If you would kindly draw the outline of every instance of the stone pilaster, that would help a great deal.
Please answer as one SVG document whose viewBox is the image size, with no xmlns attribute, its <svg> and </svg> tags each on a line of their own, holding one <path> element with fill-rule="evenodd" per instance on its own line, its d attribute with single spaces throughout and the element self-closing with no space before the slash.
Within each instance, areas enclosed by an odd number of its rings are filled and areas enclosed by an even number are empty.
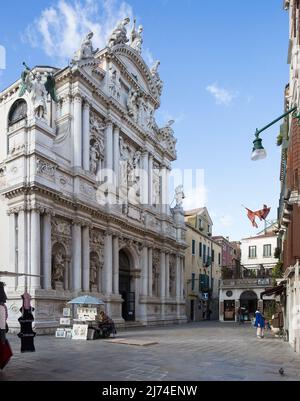
<svg viewBox="0 0 300 401">
<path fill-rule="evenodd" d="M 73 222 L 72 233 L 72 278 L 73 280 L 72 284 L 73 290 L 77 291 L 81 291 L 82 287 L 82 282 L 81 267 L 82 257 L 81 230 L 81 225 L 79 222 L 75 221 Z"/>
<path fill-rule="evenodd" d="M 83 166 L 84 170 L 89 171 L 90 169 L 90 107 L 89 103 L 86 101 L 84 102 L 83 111 Z"/>
<path fill-rule="evenodd" d="M 144 152 L 143 152 L 141 160 L 142 160 L 141 167 L 141 195 L 141 202 L 144 206 L 149 204 L 149 155 L 147 151 L 146 151 Z"/>
<path fill-rule="evenodd" d="M 41 239 L 40 210 L 36 209 L 32 209 L 30 213 L 31 219 L 31 237 L 30 241 L 31 249 L 31 274 L 39 277 L 31 277 L 30 279 L 31 285 L 31 289 L 39 289 L 41 281 L 40 274 L 41 276 Z"/>
<path fill-rule="evenodd" d="M 119 127 L 116 126 L 114 129 L 113 138 L 114 159 L 114 175 L 115 173 L 114 180 L 115 181 L 114 184 L 117 189 L 119 185 L 119 162 L 120 150 L 119 146 L 120 136 L 120 131 Z"/>
<path fill-rule="evenodd" d="M 118 295 L 119 293 L 119 238 L 118 236 L 114 236 L 113 239 L 113 290 L 114 294 Z"/>
<path fill-rule="evenodd" d="M 103 273 L 104 285 L 104 292 L 107 296 L 112 294 L 112 234 L 108 231 L 105 236 L 104 255 L 104 269 Z"/>
<path fill-rule="evenodd" d="M 42 244 L 42 268 L 43 278 L 42 276 L 43 289 L 47 290 L 51 289 L 51 259 L 52 255 L 51 232 L 51 214 L 46 212 L 43 216 L 43 221 Z"/>
<path fill-rule="evenodd" d="M 153 204 L 153 155 L 150 154 L 149 157 L 148 175 L 148 202 L 151 207 Z"/>
<path fill-rule="evenodd" d="M 90 290 L 90 254 L 89 233 L 89 227 L 85 225 L 82 229 L 82 262 L 83 276 L 82 274 L 83 280 L 83 291 L 85 292 L 89 292 Z"/>
<path fill-rule="evenodd" d="M 169 298 L 170 296 L 170 289 L 169 291 L 170 285 L 170 256 L 168 252 L 166 255 L 165 273 L 166 277 L 165 278 L 165 294 L 166 298 Z"/>
<path fill-rule="evenodd" d="M 153 295 L 153 257 L 153 250 L 152 248 L 148 248 L 148 293 L 149 297 L 152 297 Z"/>
<path fill-rule="evenodd" d="M 74 166 L 77 167 L 82 167 L 82 99 L 80 95 L 75 95 L 74 100 Z"/>
<path fill-rule="evenodd" d="M 18 250 L 18 263 L 17 261 L 18 268 L 18 272 L 23 273 L 28 273 L 28 247 L 29 243 L 28 238 L 28 213 L 25 209 L 18 211 L 18 246 L 17 244 Z M 23 276 L 18 278 L 18 289 L 22 292 L 24 289 L 27 282 L 28 284 L 28 277 Z"/>
</svg>

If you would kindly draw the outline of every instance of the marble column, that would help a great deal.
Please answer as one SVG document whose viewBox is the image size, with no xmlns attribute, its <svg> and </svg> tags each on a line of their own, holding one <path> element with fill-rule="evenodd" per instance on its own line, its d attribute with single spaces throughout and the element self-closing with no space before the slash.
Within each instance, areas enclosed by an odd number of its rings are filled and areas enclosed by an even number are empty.
<svg viewBox="0 0 300 401">
<path fill-rule="evenodd" d="M 83 283 L 83 291 L 85 292 L 89 292 L 90 290 L 90 246 L 89 227 L 85 225 L 82 229 L 82 269 L 83 275 L 82 273 Z"/>
<path fill-rule="evenodd" d="M 106 233 L 105 237 L 104 254 L 104 269 L 103 273 L 104 285 L 104 292 L 107 296 L 112 294 L 112 234 L 110 233 Z"/>
<path fill-rule="evenodd" d="M 148 202 L 151 207 L 153 204 L 153 156 L 151 155 L 149 155 L 149 159 L 148 172 L 149 172 L 148 177 Z"/>
<path fill-rule="evenodd" d="M 165 214 L 166 214 L 167 210 L 168 202 L 168 177 L 166 165 L 161 168 L 160 176 L 161 174 L 161 212 Z"/>
<path fill-rule="evenodd" d="M 146 246 L 144 246 L 142 252 L 142 295 L 144 296 L 148 296 L 148 247 Z"/>
<path fill-rule="evenodd" d="M 18 252 L 18 258 L 17 262 L 18 272 L 24 273 L 28 273 L 28 243 L 29 245 L 28 236 L 28 215 L 27 217 L 28 212 L 24 210 L 20 210 L 18 214 L 18 240 L 17 244 Z M 25 285 L 28 281 L 28 277 L 22 276 L 17 278 L 18 286 L 21 291 L 24 290 Z"/>
<path fill-rule="evenodd" d="M 40 277 L 31 277 L 31 289 L 39 289 L 40 287 L 41 280 L 40 276 L 41 272 L 41 238 L 40 215 L 40 211 L 37 209 L 33 209 L 31 212 L 31 237 L 30 241 L 31 249 L 31 274 L 39 276 Z"/>
<path fill-rule="evenodd" d="M 17 240 L 18 240 L 17 235 L 17 223 L 16 218 L 17 220 L 17 216 L 14 212 L 10 212 L 12 213 L 9 213 L 9 267 L 11 272 L 17 272 L 17 263 L 16 256 Z"/>
<path fill-rule="evenodd" d="M 112 122 L 108 122 L 107 124 L 105 136 L 105 169 L 107 170 L 106 175 L 111 181 L 112 176 L 113 166 L 113 154 L 114 156 L 113 149 L 113 124 Z"/>
<path fill-rule="evenodd" d="M 72 234 L 72 289 L 75 291 L 81 291 L 82 287 L 82 277 L 81 270 L 82 256 L 81 227 L 80 223 L 76 222 L 73 223 Z"/>
<path fill-rule="evenodd" d="M 114 178 L 114 182 L 115 188 L 118 188 L 119 184 L 119 163 L 120 149 L 119 145 L 120 137 L 120 131 L 119 127 L 116 126 L 114 129 L 113 137 L 114 161 L 114 174 L 115 174 Z"/>
<path fill-rule="evenodd" d="M 184 259 L 182 256 L 180 259 L 180 295 L 182 301 L 184 298 Z"/>
<path fill-rule="evenodd" d="M 165 293 L 166 285 L 165 281 L 166 277 L 166 255 L 164 251 L 161 251 L 160 256 L 160 291 L 161 309 L 161 320 L 164 320 L 165 318 L 165 303 L 166 291 Z"/>
<path fill-rule="evenodd" d="M 181 259 L 179 255 L 176 255 L 176 293 L 177 311 L 177 318 L 179 318 L 181 313 L 180 309 L 181 293 Z"/>
<path fill-rule="evenodd" d="M 164 251 L 161 251 L 160 256 L 160 295 L 162 300 L 164 300 L 166 295 L 165 289 L 166 271 L 166 255 Z"/>
<path fill-rule="evenodd" d="M 153 250 L 152 248 L 148 248 L 148 293 L 149 297 L 152 297 L 153 295 Z"/>
<path fill-rule="evenodd" d="M 170 296 L 170 289 L 169 291 L 170 285 L 170 256 L 168 252 L 166 255 L 165 273 L 166 274 L 165 283 L 165 294 L 166 298 L 169 298 Z"/>
<path fill-rule="evenodd" d="M 89 171 L 90 171 L 90 106 L 88 102 L 84 102 L 83 111 L 83 166 L 84 170 Z"/>
<path fill-rule="evenodd" d="M 176 298 L 178 303 L 180 301 L 181 287 L 181 266 L 180 259 L 181 259 L 179 255 L 176 255 Z"/>
<path fill-rule="evenodd" d="M 43 289 L 47 290 L 51 289 L 51 277 L 52 271 L 51 264 L 52 254 L 51 231 L 51 214 L 46 212 L 43 216 L 43 221 L 42 244 L 42 266 L 43 278 L 42 276 Z"/>
<path fill-rule="evenodd" d="M 74 166 L 77 167 L 82 167 L 82 99 L 80 95 L 75 95 L 74 100 Z"/>
<path fill-rule="evenodd" d="M 118 295 L 119 293 L 119 238 L 118 236 L 114 236 L 113 239 L 113 290 L 114 294 Z"/>
<path fill-rule="evenodd" d="M 144 206 L 149 204 L 149 159 L 148 152 L 146 151 L 142 153 L 141 164 L 141 202 Z"/>
</svg>

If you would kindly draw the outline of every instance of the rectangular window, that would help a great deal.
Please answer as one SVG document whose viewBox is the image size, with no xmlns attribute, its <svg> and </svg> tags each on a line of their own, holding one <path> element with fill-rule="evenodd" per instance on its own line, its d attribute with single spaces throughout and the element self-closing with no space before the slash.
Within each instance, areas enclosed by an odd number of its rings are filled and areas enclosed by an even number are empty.
<svg viewBox="0 0 300 401">
<path fill-rule="evenodd" d="M 219 252 L 218 257 L 218 264 L 221 265 L 221 255 Z"/>
<path fill-rule="evenodd" d="M 270 257 L 272 256 L 271 251 L 272 253 L 272 248 L 271 244 L 266 244 L 268 245 L 264 245 L 263 250 L 263 257 Z"/>
<path fill-rule="evenodd" d="M 212 262 L 214 262 L 215 255 L 215 251 L 213 249 L 212 251 Z"/>
<path fill-rule="evenodd" d="M 193 292 L 195 288 L 195 273 L 192 273 L 192 277 L 191 286 Z"/>
<path fill-rule="evenodd" d="M 199 219 L 199 230 L 202 230 L 203 226 L 202 225 L 202 221 L 203 220 Z"/>
<path fill-rule="evenodd" d="M 196 243 L 195 240 L 192 240 L 192 255 L 195 255 L 195 247 Z"/>
<path fill-rule="evenodd" d="M 199 245 L 199 256 L 201 259 L 202 255 L 202 242 L 200 242 Z"/>
<path fill-rule="evenodd" d="M 256 250 L 256 246 L 249 246 L 249 258 L 255 258 L 257 257 Z"/>
<path fill-rule="evenodd" d="M 206 246 L 207 245 L 203 244 L 203 260 L 205 263 L 206 259 Z"/>
</svg>

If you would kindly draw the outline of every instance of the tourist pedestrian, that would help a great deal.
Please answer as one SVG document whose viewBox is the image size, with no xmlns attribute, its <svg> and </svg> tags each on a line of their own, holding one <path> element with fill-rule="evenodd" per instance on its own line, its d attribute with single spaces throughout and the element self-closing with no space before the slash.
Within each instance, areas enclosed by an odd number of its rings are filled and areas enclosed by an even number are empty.
<svg viewBox="0 0 300 401">
<path fill-rule="evenodd" d="M 265 319 L 265 318 L 262 313 L 258 310 L 255 313 L 255 323 L 254 325 L 257 329 L 257 338 L 264 338 Z"/>
<path fill-rule="evenodd" d="M 6 365 L 9 361 L 12 355 L 12 351 L 11 350 L 10 345 L 6 337 L 6 333 L 8 332 L 8 328 L 7 321 L 8 315 L 7 308 L 5 304 L 7 299 L 7 297 L 4 290 L 4 283 L 0 281 L 0 369 L 2 370 Z"/>
<path fill-rule="evenodd" d="M 243 311 L 242 307 L 239 307 L 237 311 L 237 320 L 239 324 L 242 324 L 244 322 L 243 315 Z"/>
</svg>

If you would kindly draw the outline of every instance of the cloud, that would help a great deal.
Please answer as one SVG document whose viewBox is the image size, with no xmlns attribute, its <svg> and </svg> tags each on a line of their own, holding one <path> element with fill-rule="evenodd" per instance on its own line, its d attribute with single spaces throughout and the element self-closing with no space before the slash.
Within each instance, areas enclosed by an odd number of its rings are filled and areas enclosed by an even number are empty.
<svg viewBox="0 0 300 401">
<path fill-rule="evenodd" d="M 234 98 L 236 98 L 239 94 L 238 92 L 230 90 L 225 89 L 220 87 L 216 84 L 213 84 L 206 87 L 206 90 L 213 95 L 214 99 L 215 97 L 216 104 L 221 105 L 229 106 L 232 102 Z"/>
<path fill-rule="evenodd" d="M 94 34 L 93 42 L 95 47 L 104 48 L 108 37 L 116 25 L 118 21 L 128 16 L 133 20 L 133 12 L 131 6 L 124 1 L 110 0 L 58 0 L 54 6 L 44 9 L 41 13 L 26 29 L 22 37 L 23 42 L 29 43 L 32 47 L 42 49 L 46 54 L 57 62 L 61 63 L 65 63 L 72 58 L 75 51 L 79 48 L 83 38 L 91 30 Z"/>
</svg>

